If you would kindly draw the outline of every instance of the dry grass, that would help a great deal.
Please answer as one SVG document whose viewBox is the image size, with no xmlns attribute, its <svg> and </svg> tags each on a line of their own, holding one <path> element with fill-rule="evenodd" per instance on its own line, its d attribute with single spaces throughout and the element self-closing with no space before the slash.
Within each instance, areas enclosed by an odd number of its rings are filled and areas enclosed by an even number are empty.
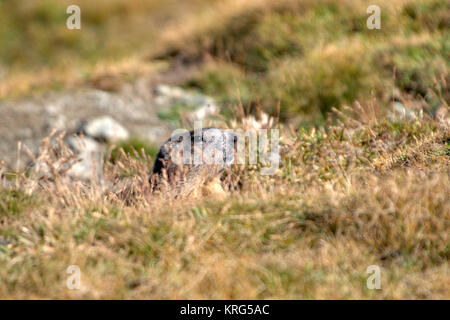
<svg viewBox="0 0 450 320">
<path fill-rule="evenodd" d="M 226 174 L 233 187 L 222 201 L 213 196 L 170 199 L 163 194 L 152 194 L 147 179 L 152 160 L 145 156 L 137 159 L 125 156 L 116 159 L 116 165 L 106 165 L 105 176 L 116 184 L 113 188 L 105 188 L 95 183 L 86 185 L 69 182 L 56 170 L 51 179 L 37 179 L 32 171 L 7 178 L 3 173 L 3 187 L 0 193 L 0 298 L 207 298 L 226 299 L 279 298 L 393 298 L 449 298 L 449 223 L 450 219 L 449 136 L 448 118 L 434 119 L 426 115 L 414 122 L 385 120 L 383 109 L 375 104 L 355 105 L 323 129 L 297 130 L 281 127 L 282 165 L 275 175 L 262 177 L 255 166 L 234 167 Z M 382 290 L 366 289 L 366 268 L 374 263 L 382 268 Z M 80 290 L 68 290 L 65 284 L 68 265 L 78 265 L 82 273 Z M 48 158 L 48 148 L 42 148 L 43 158 Z"/>
<path fill-rule="evenodd" d="M 0 3 L 0 25 L 9 37 L 1 37 L 0 99 L 26 95 L 36 89 L 79 87 L 86 84 L 114 89 L 118 83 L 156 71 L 159 64 L 146 58 L 150 56 L 200 65 L 199 73 L 185 84 L 221 99 L 226 104 L 222 126 L 244 126 L 243 108 L 275 110 L 284 122 L 276 125 L 280 128 L 281 166 L 274 176 L 260 176 L 258 166 L 234 166 L 223 174 L 224 192 L 220 197 L 211 189 L 194 197 L 179 196 L 169 197 L 167 192 L 178 192 L 177 188 L 154 192 L 147 178 L 152 168 L 151 149 L 133 153 L 131 146 L 146 146 L 141 140 L 128 145 L 133 157 L 114 149 L 112 159 L 104 165 L 105 184 L 73 182 L 65 174 L 75 157 L 62 142 L 62 136 L 44 140 L 38 160 L 49 169 L 44 177 L 34 168 L 12 173 L 0 166 L 0 298 L 122 298 L 169 299 L 352 298 L 375 299 L 421 298 L 425 299 L 450 298 L 449 238 L 450 230 L 450 146 L 448 68 L 448 13 L 446 1 L 405 0 L 379 1 L 382 11 L 382 30 L 376 33 L 364 29 L 368 1 L 257 0 L 187 1 L 102 0 L 96 1 L 78 0 L 84 13 L 83 34 L 60 29 L 65 20 L 64 2 L 52 0 L 34 2 L 13 0 Z M 398 87 L 403 104 L 417 115 L 416 121 L 389 116 L 394 88 Z M 81 290 L 70 290 L 66 287 L 67 269 L 71 264 L 81 267 Z M 368 290 L 366 284 L 368 265 L 381 266 L 381 290 Z M 357 99 L 366 103 L 344 107 Z M 30 43 L 37 45 L 37 50 L 27 50 Z M 321 126 L 313 126 L 318 115 Z M 240 103 L 237 113 L 231 108 Z"/>
</svg>

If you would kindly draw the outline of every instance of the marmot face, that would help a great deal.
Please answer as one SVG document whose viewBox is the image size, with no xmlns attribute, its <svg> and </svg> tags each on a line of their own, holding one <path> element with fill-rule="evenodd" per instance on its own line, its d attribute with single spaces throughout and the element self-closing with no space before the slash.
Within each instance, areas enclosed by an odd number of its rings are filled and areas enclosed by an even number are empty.
<svg viewBox="0 0 450 320">
<path fill-rule="evenodd" d="M 176 133 L 162 145 L 156 158 L 153 169 L 153 174 L 157 174 L 160 179 L 164 174 L 170 183 L 179 181 L 183 175 L 196 172 L 201 168 L 203 172 L 210 170 L 210 175 L 214 175 L 233 163 L 235 158 L 235 153 L 238 137 L 232 130 L 226 130 L 215 128 L 202 128 L 204 129 Z"/>
</svg>

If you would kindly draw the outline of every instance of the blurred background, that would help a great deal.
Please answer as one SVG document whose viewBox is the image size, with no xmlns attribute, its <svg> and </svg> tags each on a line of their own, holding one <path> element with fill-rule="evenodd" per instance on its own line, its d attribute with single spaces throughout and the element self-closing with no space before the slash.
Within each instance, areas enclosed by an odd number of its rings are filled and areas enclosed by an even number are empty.
<svg viewBox="0 0 450 320">
<path fill-rule="evenodd" d="M 21 139 L 33 145 L 53 127 L 69 129 L 85 118 L 107 113 L 112 114 L 132 131 L 132 136 L 139 136 L 148 141 L 158 142 L 167 136 L 172 124 L 177 123 L 184 112 L 194 110 L 203 104 L 215 104 L 211 110 L 199 110 L 201 114 L 218 112 L 223 117 L 235 116 L 234 107 L 241 104 L 250 113 L 257 109 L 278 117 L 285 122 L 303 126 L 322 125 L 332 107 L 339 109 L 356 101 L 364 102 L 376 100 L 382 107 L 391 108 L 391 102 L 400 97 L 408 97 L 414 100 L 411 109 L 425 107 L 434 113 L 442 101 L 449 101 L 449 91 L 445 84 L 449 81 L 450 45 L 450 2 L 443 0 L 400 0 L 376 1 L 381 10 L 381 30 L 369 30 L 365 22 L 369 16 L 366 10 L 373 1 L 251 0 L 94 0 L 1 0 L 0 5 L 0 106 L 4 115 L 2 123 L 10 142 L 2 150 L 11 150 L 11 144 Z M 67 6 L 77 4 L 81 10 L 81 30 L 69 30 L 66 26 Z M 94 96 L 74 95 L 82 89 Z M 10 133 L 22 125 L 27 126 L 18 134 Z M 155 101 L 155 92 L 163 96 Z"/>
</svg>

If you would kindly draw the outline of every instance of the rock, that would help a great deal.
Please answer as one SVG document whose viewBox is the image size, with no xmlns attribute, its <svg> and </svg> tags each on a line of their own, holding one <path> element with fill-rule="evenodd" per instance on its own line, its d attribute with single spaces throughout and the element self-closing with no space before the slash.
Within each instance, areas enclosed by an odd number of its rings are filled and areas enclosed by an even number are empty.
<svg viewBox="0 0 450 320">
<path fill-rule="evenodd" d="M 33 154 L 37 154 L 42 140 L 55 130 L 59 132 L 65 132 L 70 135 L 81 129 L 80 124 L 84 119 L 93 119 L 107 115 L 112 118 L 126 128 L 130 135 L 142 137 L 160 144 L 172 131 L 170 124 L 163 121 L 158 117 L 159 110 L 154 100 L 154 96 L 149 88 L 154 84 L 148 79 L 143 79 L 138 87 L 133 83 L 126 84 L 130 87 L 125 91 L 125 87 L 118 92 L 107 92 L 99 90 L 83 89 L 44 92 L 21 99 L 13 99 L 0 102 L 0 111 L 2 115 L 0 119 L 0 160 L 5 160 L 5 167 L 17 169 L 17 141 L 21 141 L 28 146 Z M 147 129 L 159 127 L 151 132 Z M 24 167 L 26 162 L 21 162 Z M 118 136 L 115 132 L 113 136 Z"/>
<path fill-rule="evenodd" d="M 181 88 L 177 87 L 173 87 L 166 85 L 157 85 L 154 90 L 154 93 L 157 100 L 157 103 L 163 104 L 169 99 L 184 99 L 186 96 L 186 91 Z"/>
<path fill-rule="evenodd" d="M 72 136 L 67 139 L 67 143 L 72 150 L 77 154 L 77 156 L 81 161 L 75 163 L 68 172 L 68 175 L 73 178 L 84 180 L 100 179 L 102 175 L 102 161 L 104 154 L 104 147 L 94 139 L 88 137 Z"/>
<path fill-rule="evenodd" d="M 388 117 L 391 121 L 398 120 L 403 120 L 414 121 L 418 119 L 418 115 L 412 110 L 403 105 L 404 104 L 398 101 L 395 101 L 393 105 L 393 110 L 388 112 Z"/>
<path fill-rule="evenodd" d="M 210 116 L 215 114 L 219 111 L 217 106 L 213 104 L 207 104 L 193 111 L 188 114 L 189 119 L 194 120 L 202 120 Z"/>
<path fill-rule="evenodd" d="M 81 126 L 81 130 L 85 135 L 93 138 L 97 140 L 102 141 L 109 143 L 128 139 L 129 135 L 128 131 L 119 123 L 110 116 L 102 116 L 88 121 Z"/>
<path fill-rule="evenodd" d="M 67 129 L 66 121 L 66 117 L 64 115 L 60 114 L 58 115 L 56 115 L 45 120 L 45 129 L 49 131 L 50 133 L 53 129 L 54 130 L 62 131 Z"/>
<path fill-rule="evenodd" d="M 164 139 L 167 135 L 167 128 L 163 126 L 149 126 L 142 132 L 141 136 L 147 140 L 150 141 L 163 141 Z"/>
<path fill-rule="evenodd" d="M 65 150 L 58 145 L 54 143 L 50 149 L 57 152 L 46 152 L 43 158 L 38 158 L 36 163 L 31 164 L 33 174 L 38 181 L 43 178 L 50 179 L 55 179 L 55 174 L 64 174 L 59 177 L 67 176 L 73 180 L 79 180 L 87 182 L 95 181 L 102 182 L 102 162 L 105 152 L 105 147 L 92 138 L 77 136 L 70 136 L 65 139 L 64 143 L 72 152 L 73 157 Z M 52 168 L 48 167 L 48 162 L 52 164 Z"/>
<path fill-rule="evenodd" d="M 49 104 L 45 106 L 44 112 L 45 118 L 45 124 L 44 126 L 47 131 L 50 132 L 53 130 L 58 130 L 62 131 L 66 129 L 67 129 L 67 124 L 66 117 L 64 116 L 61 104 L 57 104 L 53 103 L 54 104 Z"/>
<path fill-rule="evenodd" d="M 191 120 L 201 120 L 211 115 L 215 114 L 219 111 L 219 107 L 216 103 L 213 98 L 199 93 L 193 92 L 177 87 L 173 87 L 166 85 L 157 85 L 154 91 L 155 96 L 154 101 L 161 108 L 169 108 L 175 105 L 183 104 L 187 107 L 194 107 L 193 111 L 186 113 L 187 117 Z"/>
</svg>

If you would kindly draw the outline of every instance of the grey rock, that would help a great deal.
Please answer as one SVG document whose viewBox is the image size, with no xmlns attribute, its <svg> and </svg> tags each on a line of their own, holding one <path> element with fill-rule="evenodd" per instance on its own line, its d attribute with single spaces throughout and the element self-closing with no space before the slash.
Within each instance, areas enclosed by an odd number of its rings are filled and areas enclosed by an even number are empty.
<svg viewBox="0 0 450 320">
<path fill-rule="evenodd" d="M 218 113 L 219 109 L 215 104 L 204 104 L 203 106 L 189 113 L 188 116 L 191 120 L 202 120 L 210 116 Z"/>
<path fill-rule="evenodd" d="M 67 129 L 67 121 L 66 117 L 62 114 L 57 114 L 57 115 L 50 117 L 48 117 L 45 121 L 45 127 L 50 133 L 53 129 L 54 130 L 62 131 Z"/>
<path fill-rule="evenodd" d="M 88 137 L 72 136 L 67 138 L 67 143 L 69 146 L 75 153 L 80 161 L 77 162 L 69 169 L 68 174 L 72 178 L 89 181 L 93 179 L 101 179 L 102 175 L 102 162 L 105 150 L 103 146 L 95 140 Z"/>
<path fill-rule="evenodd" d="M 98 140 L 107 142 L 107 143 L 120 141 L 125 140 L 129 138 L 129 132 L 118 122 L 109 116 L 102 116 L 88 121 L 82 125 L 81 131 L 85 133 L 88 136 Z"/>
<path fill-rule="evenodd" d="M 192 111 L 187 113 L 188 118 L 192 120 L 200 120 L 217 113 L 220 110 L 213 98 L 199 93 L 186 90 L 179 87 L 174 87 L 166 85 L 157 85 L 154 90 L 155 97 L 154 100 L 157 105 L 161 108 L 169 108 L 177 104 L 182 104 L 196 108 Z"/>
<path fill-rule="evenodd" d="M 388 112 L 388 117 L 391 121 L 400 120 L 414 121 L 418 119 L 419 115 L 414 111 L 408 108 L 402 103 L 398 101 L 395 101 L 393 105 L 393 110 Z"/>
</svg>

